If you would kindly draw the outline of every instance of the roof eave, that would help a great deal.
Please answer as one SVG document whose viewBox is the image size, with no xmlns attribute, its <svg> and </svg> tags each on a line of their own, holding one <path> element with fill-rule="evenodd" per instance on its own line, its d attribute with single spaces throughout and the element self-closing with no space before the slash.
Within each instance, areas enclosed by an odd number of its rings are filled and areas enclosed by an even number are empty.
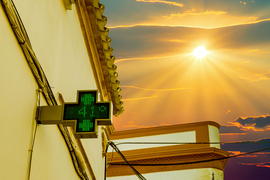
<svg viewBox="0 0 270 180">
<path fill-rule="evenodd" d="M 96 81 L 97 87 L 101 94 L 102 99 L 112 101 L 114 106 L 113 111 L 113 115 L 117 116 L 123 113 L 124 109 L 123 107 L 123 103 L 121 100 L 122 96 L 120 95 L 121 89 L 119 86 L 121 81 L 117 80 L 118 74 L 116 71 L 117 67 L 114 63 L 116 58 L 112 54 L 114 48 L 110 47 L 111 39 L 107 36 L 109 32 L 109 29 L 105 27 L 108 18 L 102 15 L 105 7 L 99 3 L 99 0 L 78 0 L 76 8 L 81 25 L 82 30 L 87 48 L 90 59 L 91 64 Z"/>
</svg>

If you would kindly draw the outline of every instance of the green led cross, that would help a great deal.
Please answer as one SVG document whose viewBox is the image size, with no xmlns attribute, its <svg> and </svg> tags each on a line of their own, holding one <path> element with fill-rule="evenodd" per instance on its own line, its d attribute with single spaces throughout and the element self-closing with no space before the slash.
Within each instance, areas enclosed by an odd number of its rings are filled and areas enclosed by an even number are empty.
<svg viewBox="0 0 270 180">
<path fill-rule="evenodd" d="M 64 104 L 64 111 L 63 122 L 74 121 L 76 121 L 75 126 L 76 124 L 75 131 L 75 135 L 77 134 L 78 137 L 82 137 L 89 132 L 94 132 L 96 131 L 97 121 L 95 120 L 101 120 L 110 121 L 111 117 L 110 118 L 111 108 L 111 102 L 96 102 L 97 95 L 97 91 L 79 91 L 78 94 L 78 103 L 72 104 L 74 103 L 68 103 Z M 82 136 L 78 136 L 78 134 L 80 135 Z"/>
</svg>

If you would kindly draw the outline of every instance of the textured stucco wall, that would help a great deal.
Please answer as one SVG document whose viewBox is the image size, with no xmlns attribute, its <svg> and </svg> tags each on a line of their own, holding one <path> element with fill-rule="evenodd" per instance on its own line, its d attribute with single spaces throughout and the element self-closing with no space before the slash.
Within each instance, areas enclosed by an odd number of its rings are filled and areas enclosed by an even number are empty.
<svg viewBox="0 0 270 180">
<path fill-rule="evenodd" d="M 65 10 L 62 0 L 27 0 L 23 1 L 19 0 L 13 0 L 24 24 L 32 44 L 35 53 L 47 77 L 53 92 L 56 97 L 58 92 L 62 94 L 66 102 L 76 102 L 77 90 L 85 90 L 96 89 L 96 86 L 85 45 L 75 7 L 70 11 Z M 0 167 L 0 179 L 10 180 L 17 179 L 25 179 L 27 171 L 28 159 L 28 152 L 30 140 L 31 129 L 33 121 L 33 114 L 36 107 L 36 94 L 37 84 L 9 24 L 3 9 L 1 5 L 0 10 L 0 72 L 0 125 L 1 129 L 0 134 L 0 141 L 1 145 L 0 152 L 1 156 Z M 79 179 L 76 173 L 67 148 L 63 139 L 56 125 L 38 125 L 37 130 L 33 154 L 31 174 L 31 179 L 47 180 L 49 179 L 54 180 Z M 102 157 L 101 136 L 99 131 L 99 138 L 84 140 L 82 142 L 85 147 L 87 155 L 94 172 L 96 179 L 103 179 L 104 173 L 104 160 Z M 41 105 L 46 105 L 45 100 L 41 98 Z"/>
</svg>

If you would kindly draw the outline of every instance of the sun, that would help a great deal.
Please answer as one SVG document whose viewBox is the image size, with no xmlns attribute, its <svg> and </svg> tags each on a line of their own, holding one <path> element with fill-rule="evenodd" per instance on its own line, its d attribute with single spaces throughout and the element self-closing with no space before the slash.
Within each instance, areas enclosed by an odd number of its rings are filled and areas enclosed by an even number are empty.
<svg viewBox="0 0 270 180">
<path fill-rule="evenodd" d="M 195 57 L 200 59 L 205 57 L 209 52 L 210 51 L 207 51 L 203 46 L 199 46 L 201 47 L 197 47 L 193 52 L 192 55 L 197 56 Z"/>
</svg>

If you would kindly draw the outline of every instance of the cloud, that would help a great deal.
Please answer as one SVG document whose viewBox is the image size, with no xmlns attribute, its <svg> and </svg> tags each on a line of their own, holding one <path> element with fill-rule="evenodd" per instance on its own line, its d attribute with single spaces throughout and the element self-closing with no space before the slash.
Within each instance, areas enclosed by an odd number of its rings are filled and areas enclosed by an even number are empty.
<svg viewBox="0 0 270 180">
<path fill-rule="evenodd" d="M 186 11 L 183 13 L 171 14 L 168 16 L 161 16 L 168 19 L 175 17 L 182 17 L 190 15 L 195 16 L 210 15 L 223 15 L 227 13 L 226 11 L 217 11 L 209 10 L 202 12 L 194 12 L 197 10 L 194 9 Z"/>
<path fill-rule="evenodd" d="M 239 126 L 243 129 L 252 129 L 256 131 L 260 131 L 269 130 L 270 126 L 270 116 L 257 116 L 252 117 L 252 116 L 250 117 L 240 117 L 236 119 L 233 123 L 237 126 Z"/>
<path fill-rule="evenodd" d="M 256 132 L 255 128 L 243 128 L 243 127 L 240 123 L 236 122 L 228 122 L 232 124 L 230 125 L 221 125 L 220 128 L 220 136 L 221 142 L 235 142 L 235 141 L 239 142 L 243 142 L 245 144 L 226 144 L 222 145 L 222 149 L 229 151 L 237 151 L 246 152 L 253 151 L 255 150 L 268 148 L 270 144 L 270 130 L 265 129 L 265 130 L 258 131 L 258 129 Z"/>
<path fill-rule="evenodd" d="M 174 57 L 178 57 L 180 55 L 175 55 L 171 56 L 164 56 L 156 57 L 158 56 L 148 57 L 134 58 L 126 58 L 118 59 L 114 62 L 116 63 L 123 62 L 123 61 L 127 61 L 142 60 L 148 60 L 159 59 L 170 58 Z M 179 41 L 175 40 L 172 41 L 175 42 L 179 42 L 180 40 Z"/>
<path fill-rule="evenodd" d="M 171 14 L 167 16 L 157 17 L 148 21 L 143 22 L 139 23 L 131 24 L 111 25 L 106 27 L 110 29 L 119 28 L 125 28 L 141 26 L 150 26 L 148 27 L 154 26 L 158 26 L 162 27 L 166 26 L 173 27 L 191 27 L 196 28 L 213 29 L 227 27 L 242 25 L 257 24 L 257 23 L 270 21 L 270 18 L 260 19 L 257 18 L 259 17 L 245 16 L 235 16 L 227 15 L 226 12 L 220 11 L 207 11 L 209 12 L 199 13 L 183 13 Z M 260 52 L 263 53 L 270 53 L 268 52 Z M 181 24 L 178 23 L 181 22 Z"/>
<path fill-rule="evenodd" d="M 105 7 L 110 7 L 105 9 L 105 14 L 109 19 L 108 26 L 111 27 L 130 25 L 168 25 L 188 26 L 209 28 L 229 26 L 237 24 L 243 24 L 270 18 L 269 8 L 270 4 L 268 0 L 253 3 L 245 1 L 240 2 L 233 0 L 220 1 L 212 0 L 203 1 L 193 0 L 171 0 L 172 1 L 166 0 L 117 0 L 119 1 L 104 0 Z M 165 17 L 171 17 L 170 21 Z"/>
<path fill-rule="evenodd" d="M 246 2 L 244 2 L 241 1 L 239 2 L 243 4 L 246 5 Z"/>
<path fill-rule="evenodd" d="M 160 17 L 154 17 L 149 21 L 144 23 L 160 25 L 175 26 L 197 27 L 202 28 L 209 28 L 209 29 L 229 26 L 233 26 L 243 24 L 255 23 L 262 20 L 257 16 L 242 16 L 229 14 L 227 11 L 215 10 L 207 10 L 203 11 L 194 9 L 186 11 L 175 13 L 171 13 L 171 14 Z"/>
<path fill-rule="evenodd" d="M 127 99 L 122 99 L 122 101 L 131 101 L 136 100 L 149 99 L 159 97 L 155 95 L 148 97 L 142 97 Z"/>
<path fill-rule="evenodd" d="M 251 82 L 261 81 L 266 80 L 270 80 L 270 70 L 269 72 L 256 74 L 255 73 L 248 77 L 241 76 L 240 78 L 243 79 L 247 80 Z"/>
<path fill-rule="evenodd" d="M 168 41 L 174 42 L 183 43 L 183 42 L 187 42 L 187 41 L 179 39 L 172 39 Z"/>
<path fill-rule="evenodd" d="M 255 166 L 259 167 L 263 167 L 270 168 L 270 162 L 255 163 L 240 163 L 239 161 L 239 164 L 244 165 Z"/>
<path fill-rule="evenodd" d="M 257 152 L 255 153 L 249 154 L 242 156 L 238 156 L 241 157 L 259 157 L 256 155 L 270 155 L 270 152 Z M 230 153 L 230 157 L 231 156 L 242 154 L 247 152 L 233 151 L 228 151 Z"/>
<path fill-rule="evenodd" d="M 242 141 L 243 143 L 223 144 L 221 144 L 221 149 L 232 152 L 236 155 L 240 153 L 256 151 L 256 150 L 265 149 L 269 148 L 270 142 L 270 138 L 264 138 L 266 139 L 262 139 L 254 141 Z M 267 150 L 259 153 L 254 153 L 257 155 L 261 154 L 262 155 L 269 155 L 270 151 L 270 149 Z"/>
<path fill-rule="evenodd" d="M 114 56 L 120 60 L 116 62 L 131 60 L 142 60 L 146 58 L 161 57 L 159 58 L 180 55 L 185 55 L 185 53 L 191 53 L 196 46 L 201 46 L 203 42 L 209 50 L 238 50 L 239 54 L 241 52 L 247 54 L 246 49 L 253 49 L 251 53 L 259 53 L 255 55 L 263 55 L 260 50 L 256 51 L 255 49 L 259 49 L 258 46 L 268 46 L 270 39 L 270 33 L 266 30 L 270 28 L 270 21 L 260 22 L 260 23 L 227 27 L 214 29 L 208 29 L 185 27 L 150 26 L 140 26 L 125 28 L 116 28 L 110 30 L 110 36 L 113 40 L 110 46 L 114 47 Z"/>
<path fill-rule="evenodd" d="M 225 136 L 223 135 L 230 136 L 234 136 L 243 135 L 247 135 L 247 133 L 220 133 L 220 135 Z"/>
<path fill-rule="evenodd" d="M 164 124 L 160 124 L 160 126 L 169 126 L 173 124 L 162 123 Z"/>
<path fill-rule="evenodd" d="M 231 110 L 227 110 L 226 113 L 227 114 L 231 113 Z"/>
<path fill-rule="evenodd" d="M 129 129 L 141 128 L 145 128 L 156 127 L 158 127 L 156 126 L 158 125 L 154 125 L 150 126 L 144 125 L 135 125 L 134 122 L 128 122 L 128 125 L 122 126 Z M 172 124 L 163 123 L 159 125 L 158 126 L 165 126 L 171 125 Z"/>
<path fill-rule="evenodd" d="M 228 151 L 230 153 L 230 157 L 231 156 L 239 155 L 244 153 L 246 152 L 234 151 Z M 253 154 L 246 154 L 248 155 L 237 156 L 241 158 L 242 156 L 242 158 L 251 157 L 259 157 L 257 155 Z"/>
<path fill-rule="evenodd" d="M 142 90 L 149 91 L 155 91 L 159 92 L 164 91 L 176 91 L 190 89 L 195 89 L 197 88 L 189 87 L 184 87 L 178 88 L 164 89 L 154 89 L 142 88 L 134 86 L 119 86 L 122 88 L 129 88 Z"/>
<path fill-rule="evenodd" d="M 229 159 L 225 168 L 224 175 L 224 179 L 233 180 L 237 179 L 238 180 L 245 180 L 264 179 L 269 179 L 270 177 L 269 170 L 268 168 L 264 168 L 254 165 L 245 165 L 240 163 L 262 163 L 267 162 L 264 164 L 261 165 L 266 165 L 268 164 L 265 164 L 270 161 L 269 154 L 267 158 L 267 156 L 261 157 L 262 156 L 258 156 L 258 158 L 248 158 L 250 157 L 242 158 L 233 158 Z"/>
<path fill-rule="evenodd" d="M 256 74 L 254 76 L 258 77 L 258 80 L 269 80 L 270 78 L 270 71 L 266 73 Z"/>
<path fill-rule="evenodd" d="M 251 24 L 257 23 L 265 21 L 269 21 L 269 18 L 263 19 L 259 19 L 259 17 L 253 16 L 233 16 L 229 14 L 228 15 L 226 11 L 216 11 L 211 10 L 203 12 L 198 12 L 186 11 L 182 13 L 179 13 L 160 16 L 154 16 L 147 20 L 138 22 L 132 24 L 129 22 L 124 23 L 123 20 L 121 24 L 113 25 L 109 25 L 108 27 L 109 29 L 118 28 L 123 28 L 139 26 L 161 26 L 180 27 L 178 26 L 185 27 L 193 27 L 210 29 L 240 25 Z"/>
<path fill-rule="evenodd" d="M 259 50 L 261 49 L 248 49 L 248 53 L 256 53 L 265 54 L 269 54 L 270 52 Z M 249 62 L 248 60 L 247 62 Z"/>
<path fill-rule="evenodd" d="M 184 4 L 179 3 L 175 2 L 168 1 L 158 0 L 135 0 L 138 2 L 153 3 L 160 3 L 167 4 L 180 7 L 184 7 Z"/>
<path fill-rule="evenodd" d="M 238 127 L 234 125 L 230 125 L 226 126 L 227 125 L 221 125 L 220 128 L 220 134 L 228 134 L 232 133 L 239 134 L 243 135 L 241 134 L 246 133 L 244 130 L 242 130 Z"/>
</svg>

